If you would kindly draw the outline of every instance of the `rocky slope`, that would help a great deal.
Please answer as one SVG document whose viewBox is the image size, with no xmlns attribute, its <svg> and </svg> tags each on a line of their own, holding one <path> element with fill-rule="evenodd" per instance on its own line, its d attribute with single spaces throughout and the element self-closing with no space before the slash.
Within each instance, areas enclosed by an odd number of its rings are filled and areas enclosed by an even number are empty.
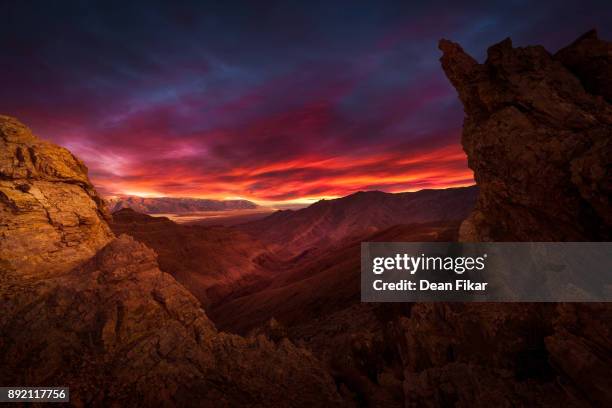
<svg viewBox="0 0 612 408">
<path fill-rule="evenodd" d="M 0 117 L 3 145 L 2 153 L 2 186 L 0 244 L 3 258 L 0 269 L 0 385 L 62 385 L 70 387 L 72 404 L 76 406 L 331 406 L 344 404 L 332 379 L 320 362 L 307 351 L 284 340 L 275 343 L 261 336 L 248 338 L 218 332 L 200 307 L 199 302 L 170 275 L 159 271 L 154 251 L 126 236 L 114 237 L 104 219 L 104 210 L 87 177 L 86 168 L 66 150 L 41 141 L 14 119 Z"/>
<path fill-rule="evenodd" d="M 281 212 L 264 221 L 265 229 L 256 222 L 239 228 L 209 227 L 178 225 L 163 217 L 153 217 L 126 209 L 114 213 L 111 227 L 116 234 L 126 233 L 158 251 L 160 265 L 207 305 L 207 313 L 219 328 L 244 335 L 264 335 L 272 341 L 281 342 L 289 339 L 306 347 L 327 366 L 337 385 L 351 398 L 366 406 L 401 406 L 403 401 L 402 382 L 403 374 L 393 332 L 388 333 L 387 326 L 394 313 L 378 313 L 388 308 L 359 304 L 359 253 L 361 240 L 398 241 L 456 241 L 459 223 L 469 212 L 469 203 L 474 201 L 476 189 L 470 188 L 400 194 L 362 193 L 342 199 L 315 204 L 309 211 Z M 317 229 L 326 228 L 334 238 L 330 246 L 319 239 L 317 246 L 297 246 L 300 256 L 283 259 L 268 251 L 268 247 L 261 244 L 255 231 L 265 231 L 264 240 L 273 235 L 279 242 L 291 242 L 294 238 L 308 236 L 314 220 L 321 224 Z M 358 235 L 402 220 L 421 219 L 429 217 L 452 218 L 456 212 L 455 221 L 439 221 L 423 224 L 395 225 L 373 234 Z M 312 241 L 295 240 L 298 245 L 312 245 Z M 276 222 L 278 216 L 288 217 L 286 224 Z M 242 232 L 243 227 L 251 232 L 251 237 Z"/>
<path fill-rule="evenodd" d="M 287 263 L 285 270 L 275 276 L 267 286 L 260 290 L 210 308 L 211 319 L 216 322 L 221 329 L 241 333 L 262 333 L 273 339 L 287 338 L 308 348 L 321 360 L 327 364 L 336 382 L 349 391 L 362 406 L 382 407 L 399 407 L 403 405 L 402 379 L 403 374 L 394 333 L 387 330 L 390 322 L 401 312 L 410 309 L 408 305 L 372 304 L 360 304 L 360 257 L 361 241 L 455 241 L 458 231 L 459 221 L 394 226 L 378 233 L 352 240 L 339 248 L 328 250 L 298 262 Z"/>
<path fill-rule="evenodd" d="M 252 202 L 247 200 L 220 200 L 189 198 L 167 197 L 149 197 L 127 196 L 121 196 L 107 200 L 111 212 L 115 212 L 123 208 L 130 208 L 138 212 L 148 214 L 153 214 L 186 213 L 202 211 L 220 211 L 246 209 L 255 209 L 259 207 Z"/>
<path fill-rule="evenodd" d="M 130 209 L 123 209 L 113 213 L 111 227 L 117 235 L 125 233 L 144 243 L 158 254 L 158 259 L 161 269 L 171 274 L 197 297 L 207 310 L 209 305 L 217 303 L 234 292 L 253 284 L 260 285 L 267 282 L 273 272 L 270 268 L 272 261 L 265 246 L 240 230 L 220 226 L 212 227 L 178 224 L 164 217 L 154 217 L 136 212 Z"/>
<path fill-rule="evenodd" d="M 234 406 L 243 403 L 247 405 L 284 406 L 287 394 L 292 395 L 296 406 L 340 403 L 335 387 L 327 373 L 312 355 L 287 341 L 276 344 L 262 337 L 246 339 L 238 336 L 218 333 L 193 296 L 170 276 L 157 268 L 155 252 L 125 234 L 114 240 L 87 263 L 69 273 L 57 278 L 26 281 L 5 280 L 2 285 L 2 304 L 0 352 L 0 384 L 56 385 L 65 384 L 71 387 L 71 402 L 77 406 L 120 404 L 126 406 Z"/>
<path fill-rule="evenodd" d="M 465 116 L 462 143 L 480 190 L 475 210 L 462 226 L 462 239 L 478 241 L 556 241 L 609 240 L 612 225 L 610 199 L 612 191 L 611 173 L 612 157 L 612 105 L 609 100 L 612 53 L 612 44 L 598 39 L 595 32 L 589 32 L 568 47 L 553 55 L 540 46 L 513 48 L 509 38 L 489 48 L 486 63 L 479 64 L 456 44 L 443 40 L 439 45 L 444 53 L 441 62 L 448 77 L 457 90 L 465 108 Z"/>
<path fill-rule="evenodd" d="M 480 65 L 457 44 L 441 40 L 442 66 L 458 92 L 466 111 L 462 142 L 480 189 L 476 209 L 462 225 L 460 238 L 467 241 L 593 241 L 610 239 L 610 159 L 612 107 L 609 103 L 609 80 L 612 76 L 612 44 L 598 39 L 594 32 L 590 32 L 554 56 L 541 47 L 513 48 L 509 39 L 490 47 L 486 63 Z M 404 368 L 404 397 L 408 406 L 604 406 L 612 405 L 612 384 L 610 375 L 612 364 L 612 308 L 607 304 L 423 304 L 413 305 L 408 316 L 400 317 L 395 326 Z"/>
<path fill-rule="evenodd" d="M 456 241 L 459 221 L 453 222 L 435 222 L 422 224 L 398 225 L 374 234 L 366 235 L 349 241 L 337 248 L 330 248 L 299 260 L 285 263 L 281 272 L 275 274 L 264 287 L 251 294 L 247 294 L 225 302 L 209 309 L 209 314 L 221 329 L 240 333 L 244 333 L 273 317 L 284 326 L 291 328 L 323 317 L 339 310 L 348 308 L 360 302 L 360 253 L 362 241 L 374 241 L 389 242 Z"/>
</svg>

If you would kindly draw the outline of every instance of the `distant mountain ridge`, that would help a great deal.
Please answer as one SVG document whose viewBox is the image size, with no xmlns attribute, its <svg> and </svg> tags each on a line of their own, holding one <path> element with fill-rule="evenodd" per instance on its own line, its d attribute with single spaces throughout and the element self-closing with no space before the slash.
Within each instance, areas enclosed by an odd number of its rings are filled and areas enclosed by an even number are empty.
<svg viewBox="0 0 612 408">
<path fill-rule="evenodd" d="M 375 233 L 393 226 L 440 221 L 453 221 L 465 219 L 472 209 L 479 191 L 476 186 L 456 188 L 420 190 L 416 192 L 388 193 L 377 191 L 358 192 L 342 198 L 330 200 L 322 200 L 303 209 L 278 211 L 263 219 L 241 225 L 239 228 L 275 248 L 286 255 L 296 255 L 304 251 L 319 247 L 327 248 L 348 239 Z"/>
<path fill-rule="evenodd" d="M 172 213 L 184 213 L 202 211 L 220 211 L 231 210 L 254 209 L 259 208 L 256 204 L 247 200 L 221 200 L 190 198 L 168 197 L 149 197 L 127 196 L 119 196 L 119 197 L 106 200 L 112 213 L 124 208 L 130 208 L 138 212 L 149 214 Z"/>
</svg>

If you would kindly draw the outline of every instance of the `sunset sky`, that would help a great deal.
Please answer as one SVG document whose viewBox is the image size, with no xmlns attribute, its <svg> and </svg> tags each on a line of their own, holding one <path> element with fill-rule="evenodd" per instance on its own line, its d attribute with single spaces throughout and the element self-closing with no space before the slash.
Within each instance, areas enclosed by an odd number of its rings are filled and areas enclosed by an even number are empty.
<svg viewBox="0 0 612 408">
<path fill-rule="evenodd" d="M 73 3 L 4 1 L 0 3 L 0 113 L 15 116 L 32 128 L 36 134 L 66 147 L 86 162 L 94 185 L 105 195 L 121 194 L 187 196 L 215 198 L 246 198 L 262 203 L 293 202 L 346 195 L 359 190 L 402 191 L 473 184 L 473 178 L 459 143 L 463 112 L 455 93 L 440 69 L 437 42 L 442 37 L 460 42 L 467 51 L 482 61 L 487 47 L 511 35 L 515 45 L 542 44 L 553 52 L 594 26 L 603 38 L 612 38 L 609 1 L 540 2 L 508 0 L 483 2 L 388 2 L 331 1 L 317 2 L 220 2 L 216 6 L 200 2 L 180 5 L 128 2 Z"/>
</svg>

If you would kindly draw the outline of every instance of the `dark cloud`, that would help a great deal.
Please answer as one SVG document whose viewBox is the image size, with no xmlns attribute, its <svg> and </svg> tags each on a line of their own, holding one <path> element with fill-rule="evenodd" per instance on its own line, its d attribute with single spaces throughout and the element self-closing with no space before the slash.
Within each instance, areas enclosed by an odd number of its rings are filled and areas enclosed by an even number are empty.
<svg viewBox="0 0 612 408">
<path fill-rule="evenodd" d="M 608 2 L 587 1 L 421 2 L 306 2 L 284 1 L 256 2 L 43 2 L 2 2 L 0 33 L 0 112 L 19 117 L 38 133 L 70 148 L 85 160 L 98 187 L 106 193 L 148 193 L 220 197 L 239 196 L 268 201 L 348 194 L 359 189 L 401 190 L 471 184 L 472 178 L 459 145 L 462 108 L 439 66 L 438 39 L 444 37 L 458 41 L 474 56 L 483 60 L 487 46 L 510 35 L 516 45 L 542 44 L 553 51 L 594 26 L 605 37 L 611 37 L 612 18 Z"/>
</svg>

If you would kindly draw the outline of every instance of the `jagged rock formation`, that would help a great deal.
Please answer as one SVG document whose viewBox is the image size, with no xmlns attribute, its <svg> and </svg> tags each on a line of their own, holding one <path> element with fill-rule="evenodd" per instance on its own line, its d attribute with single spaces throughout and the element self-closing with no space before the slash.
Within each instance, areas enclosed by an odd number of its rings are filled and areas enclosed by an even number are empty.
<svg viewBox="0 0 612 408">
<path fill-rule="evenodd" d="M 0 117 L 0 267 L 22 275 L 50 276 L 67 271 L 92 256 L 113 238 L 105 219 L 107 215 L 103 202 L 94 189 L 87 177 L 87 170 L 82 162 L 65 149 L 36 138 L 28 128 L 16 120 L 5 116 Z"/>
<path fill-rule="evenodd" d="M 83 164 L 66 150 L 39 140 L 16 120 L 2 117 L 0 129 L 4 145 L 0 156 L 2 161 L 0 246 L 3 258 L 0 273 L 0 385 L 64 385 L 70 387 L 71 403 L 77 406 L 336 406 L 344 404 L 330 375 L 312 354 L 285 339 L 275 343 L 261 336 L 248 338 L 217 332 L 195 298 L 170 275 L 159 270 L 154 251 L 124 234 L 115 239 L 104 219 L 104 211 L 89 181 Z"/>
<path fill-rule="evenodd" d="M 603 96 L 608 102 L 612 103 L 612 77 L 609 76 L 612 69 L 612 43 L 600 40 L 595 30 L 591 30 L 576 40 L 575 42 L 556 53 L 555 58 L 560 61 L 576 75 L 580 80 L 585 89 L 591 94 Z"/>
<path fill-rule="evenodd" d="M 460 238 L 465 241 L 530 241 L 605 240 L 610 238 L 610 178 L 612 107 L 608 101 L 612 62 L 611 44 L 600 40 L 591 32 L 554 56 L 541 47 L 513 48 L 509 39 L 490 47 L 486 63 L 479 64 L 456 44 L 445 40 L 440 41 L 442 67 L 458 91 L 466 112 L 462 142 L 480 190 L 476 208 L 461 227 Z M 396 327 L 404 368 L 404 393 L 407 406 L 599 406 L 612 405 L 612 382 L 610 375 L 612 364 L 612 308 L 607 304 L 416 304 L 408 317 L 401 317 Z"/>
<path fill-rule="evenodd" d="M 476 208 L 462 226 L 461 239 L 467 241 L 573 241 L 610 239 L 612 227 L 612 209 L 610 203 L 612 192 L 611 172 L 612 160 L 612 112 L 610 80 L 612 76 L 612 44 L 598 39 L 595 32 L 590 32 L 553 56 L 541 46 L 513 48 L 509 38 L 489 48 L 487 61 L 480 65 L 457 44 L 444 40 L 439 43 L 444 54 L 441 61 L 446 74 L 458 92 L 466 113 L 463 130 L 462 143 L 480 190 Z"/>
</svg>

